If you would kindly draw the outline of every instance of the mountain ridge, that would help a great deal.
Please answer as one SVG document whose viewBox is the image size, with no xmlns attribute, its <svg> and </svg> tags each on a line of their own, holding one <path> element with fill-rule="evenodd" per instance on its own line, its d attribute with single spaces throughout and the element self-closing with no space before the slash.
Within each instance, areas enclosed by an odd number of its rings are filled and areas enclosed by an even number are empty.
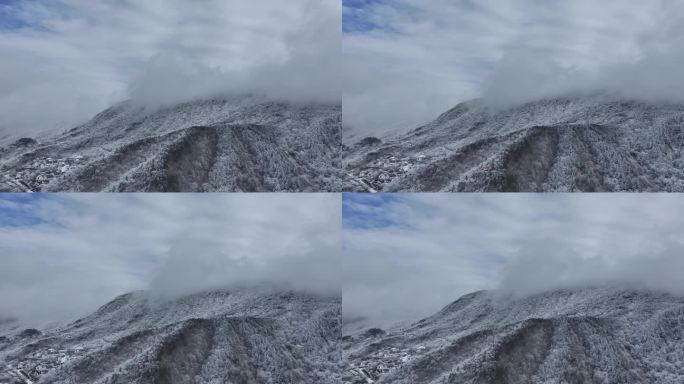
<svg viewBox="0 0 684 384">
<path fill-rule="evenodd" d="M 341 106 L 329 104 L 301 104 L 271 101 L 262 98 L 245 96 L 220 99 L 201 100 L 155 109 L 147 108 L 130 101 L 119 103 L 98 114 L 86 123 L 59 134 L 37 138 L 25 138 L 0 148 L 1 189 L 11 191 L 184 191 L 191 192 L 214 191 L 336 191 L 341 189 L 339 162 L 341 147 Z"/>
<path fill-rule="evenodd" d="M 1 373 L 21 383 L 21 371 L 28 377 L 22 382 L 59 383 L 205 383 L 214 382 L 269 383 L 332 383 L 339 379 L 341 356 L 339 351 L 341 298 L 296 292 L 256 291 L 246 289 L 235 291 L 208 291 L 165 301 L 147 292 L 134 292 L 119 296 L 90 315 L 59 328 L 31 334 L 27 336 L 11 335 L 0 343 L 0 360 L 4 360 L 6 371 Z"/>
<path fill-rule="evenodd" d="M 389 330 L 379 336 L 357 335 L 345 338 L 343 343 L 344 353 L 350 363 L 347 381 L 354 383 L 451 383 L 620 383 L 627 382 L 678 383 L 684 378 L 684 350 L 682 346 L 684 315 L 684 297 L 661 292 L 619 287 L 596 287 L 592 288 L 558 290 L 522 297 L 514 297 L 486 291 L 463 296 L 436 313 L 405 328 Z"/>
<path fill-rule="evenodd" d="M 457 105 L 429 123 L 404 134 L 373 140 L 367 138 L 348 147 L 345 166 L 349 175 L 347 189 L 393 192 L 442 191 L 460 192 L 611 191 L 684 191 L 684 159 L 681 154 L 684 143 L 684 106 L 675 104 L 658 104 L 622 99 L 608 94 L 579 97 L 563 97 L 537 101 L 506 109 L 494 109 L 481 100 L 472 100 Z"/>
</svg>

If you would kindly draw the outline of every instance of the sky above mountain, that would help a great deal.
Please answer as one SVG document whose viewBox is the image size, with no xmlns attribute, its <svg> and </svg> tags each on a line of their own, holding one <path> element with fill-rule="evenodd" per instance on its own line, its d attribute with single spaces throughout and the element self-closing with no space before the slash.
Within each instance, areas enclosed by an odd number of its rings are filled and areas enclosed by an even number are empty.
<svg viewBox="0 0 684 384">
<path fill-rule="evenodd" d="M 380 326 L 430 315 L 464 294 L 483 289 L 497 289 L 520 296 L 556 289 L 598 285 L 632 285 L 684 294 L 684 281 L 680 276 L 684 266 L 684 220 L 679 213 L 684 207 L 684 197 L 675 195 L 555 194 L 395 194 L 385 195 L 345 194 L 343 202 L 343 291 L 344 313 L 347 318 L 365 317 Z"/>
<path fill-rule="evenodd" d="M 379 135 L 416 127 L 466 99 L 483 97 L 496 107 L 501 108 L 538 99 L 567 93 L 607 91 L 650 101 L 684 101 L 684 4 L 676 0 L 543 1 L 534 0 L 343 0 L 343 49 L 345 61 L 343 94 L 345 123 L 356 136 Z"/>
<path fill-rule="evenodd" d="M 127 194 L 105 196 L 98 194 L 7 194 L 0 199 L 0 318 L 15 317 L 33 326 L 89 313 L 118 295 L 138 289 L 151 290 L 161 297 L 169 298 L 209 289 L 268 284 L 320 293 L 338 293 L 340 289 L 339 268 L 341 218 L 339 198 L 332 194 L 270 194 L 266 195 L 230 194 Z"/>
<path fill-rule="evenodd" d="M 180 0 L 119 1 L 61 0 L 2 0 L 0 4 L 0 94 L 0 133 L 26 134 L 71 127 L 86 120 L 113 103 L 129 98 L 151 105 L 170 104 L 225 93 L 261 93 L 271 97 L 299 101 L 340 102 L 341 60 L 341 4 L 335 0 L 261 0 L 257 2 L 208 0 L 199 3 Z"/>
</svg>

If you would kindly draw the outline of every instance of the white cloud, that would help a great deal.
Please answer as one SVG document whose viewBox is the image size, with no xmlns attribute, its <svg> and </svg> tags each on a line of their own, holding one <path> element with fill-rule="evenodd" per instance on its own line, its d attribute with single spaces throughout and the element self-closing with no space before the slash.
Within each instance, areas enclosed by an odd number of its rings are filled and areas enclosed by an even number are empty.
<svg viewBox="0 0 684 384">
<path fill-rule="evenodd" d="M 542 195 L 534 194 L 413 194 L 399 196 L 380 206 L 347 196 L 345 200 L 344 263 L 344 312 L 347 317 L 365 316 L 378 325 L 386 325 L 395 321 L 414 320 L 432 314 L 461 295 L 482 289 L 498 289 L 522 295 L 558 288 L 600 284 L 632 284 L 684 294 L 684 282 L 679 275 L 684 263 L 684 220 L 679 213 L 684 206 L 684 198 L 675 195 L 563 194 Z"/>
<path fill-rule="evenodd" d="M 338 197 L 326 194 L 275 194 L 261 195 L 239 194 L 141 194 L 135 195 L 76 194 L 72 195 L 47 195 L 28 203 L 17 203 L 7 197 L 0 200 L 0 210 L 6 218 L 0 221 L 0 299 L 0 318 L 13 315 L 29 325 L 86 314 L 120 294 L 139 289 L 150 289 L 168 298 L 207 289 L 267 284 L 317 292 L 339 292 L 340 214 Z M 22 217 L 22 222 L 11 221 L 11 217 Z"/>
<path fill-rule="evenodd" d="M 18 2 L 1 6 L 0 17 L 22 20 L 23 28 L 0 29 L 0 54 L 3 58 L 0 79 L 3 91 L 0 97 L 0 131 L 30 134 L 51 129 L 69 127 L 85 120 L 115 102 L 130 97 L 152 104 L 172 103 L 225 93 L 264 93 L 272 97 L 308 101 L 340 102 L 340 43 L 341 4 L 333 0 L 300 0 L 284 2 L 279 0 L 241 1 L 205 0 L 197 3 L 181 0 L 117 1 L 60 0 Z"/>
<path fill-rule="evenodd" d="M 488 0 L 475 2 L 466 0 L 401 0 L 392 2 L 377 2 L 364 10 L 363 17 L 381 28 L 344 34 L 343 41 L 346 62 L 354 62 L 347 66 L 345 74 L 344 102 L 346 123 L 356 128 L 357 135 L 395 131 L 429 121 L 448 108 L 468 98 L 483 96 L 495 105 L 501 107 L 570 92 L 613 91 L 629 97 L 651 100 L 684 102 L 684 73 L 680 68 L 684 60 L 683 39 L 684 4 L 670 0 L 634 0 L 596 1 L 586 0 L 555 2 L 532 0 Z M 345 8 L 346 16 L 354 15 L 354 9 Z"/>
</svg>

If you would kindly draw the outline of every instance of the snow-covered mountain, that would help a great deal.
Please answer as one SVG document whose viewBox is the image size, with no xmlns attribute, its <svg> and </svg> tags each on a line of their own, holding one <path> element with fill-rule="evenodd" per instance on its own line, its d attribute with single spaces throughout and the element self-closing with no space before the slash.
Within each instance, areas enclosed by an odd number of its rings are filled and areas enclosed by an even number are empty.
<svg viewBox="0 0 684 384">
<path fill-rule="evenodd" d="M 444 113 L 431 123 L 404 134 L 380 139 L 369 137 L 349 146 L 345 162 L 348 179 L 347 189 L 387 191 L 684 191 L 684 106 L 646 103 L 626 100 L 603 94 L 590 96 L 559 98 L 539 101 L 503 110 L 492 109 L 482 99 L 465 102 Z"/>
<path fill-rule="evenodd" d="M 264 290 L 207 291 L 172 300 L 162 300 L 147 292 L 135 292 L 120 296 L 89 316 L 62 327 L 42 331 L 31 329 L 0 336 L 0 383 L 98 383 L 102 384 L 175 383 L 340 383 L 343 366 L 339 342 L 340 336 L 341 296 L 324 297 L 310 294 Z"/>
<path fill-rule="evenodd" d="M 346 381 L 352 383 L 391 383 L 395 384 L 446 383 L 569 383 L 636 383 L 671 384 L 684 382 L 684 298 L 662 293 L 612 287 L 559 290 L 520 298 L 507 296 L 495 291 L 482 291 L 463 296 L 434 315 L 405 328 L 386 330 L 372 329 L 343 337 L 344 356 L 349 360 Z"/>
<path fill-rule="evenodd" d="M 257 191 L 339 191 L 341 187 L 341 105 L 316 104 L 304 105 L 270 101 L 254 96 L 246 96 L 191 102 L 159 109 L 146 108 L 129 101 L 118 104 L 104 111 L 85 124 L 55 136 L 19 139 L 0 148 L 0 190 L 15 191 Z"/>
</svg>

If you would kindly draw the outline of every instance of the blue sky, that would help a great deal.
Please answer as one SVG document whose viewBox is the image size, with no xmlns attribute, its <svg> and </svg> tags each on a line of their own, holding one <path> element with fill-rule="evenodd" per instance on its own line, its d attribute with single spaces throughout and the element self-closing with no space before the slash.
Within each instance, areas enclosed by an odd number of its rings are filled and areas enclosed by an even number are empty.
<svg viewBox="0 0 684 384">
<path fill-rule="evenodd" d="M 20 17 L 12 6 L 17 4 L 20 0 L 0 0 L 0 30 L 11 30 L 21 28 L 29 25 Z"/>
<path fill-rule="evenodd" d="M 343 0 L 343 15 L 342 24 L 344 33 L 359 33 L 371 31 L 380 28 L 380 26 L 372 21 L 364 11 L 364 10 L 373 5 L 382 4 L 385 0 Z"/>
<path fill-rule="evenodd" d="M 0 227 L 32 226 L 46 223 L 47 221 L 43 214 L 36 210 L 37 206 L 42 200 L 55 199 L 57 195 L 49 194 L 2 194 L 0 197 Z"/>
<path fill-rule="evenodd" d="M 402 194 L 387 194 L 343 193 L 342 201 L 343 227 L 351 229 L 360 229 L 381 228 L 395 226 L 406 225 L 407 223 L 400 221 L 400 218 L 396 218 L 388 217 L 388 205 L 403 202 Z"/>
</svg>

